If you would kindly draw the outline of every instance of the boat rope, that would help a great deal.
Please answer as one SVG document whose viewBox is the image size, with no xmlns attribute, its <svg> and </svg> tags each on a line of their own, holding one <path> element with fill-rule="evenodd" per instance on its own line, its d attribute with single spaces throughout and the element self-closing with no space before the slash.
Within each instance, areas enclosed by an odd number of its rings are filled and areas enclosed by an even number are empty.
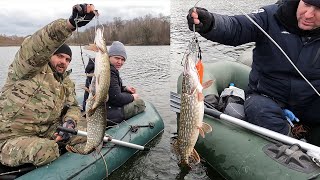
<svg viewBox="0 0 320 180">
<path fill-rule="evenodd" d="M 0 177 L 3 176 L 9 175 L 17 173 L 26 172 L 28 172 L 37 168 L 36 166 L 29 166 L 31 167 L 27 167 L 12 171 L 8 172 L 0 173 Z M 2 179 L 1 177 L 0 179 Z"/>
<path fill-rule="evenodd" d="M 106 170 L 106 178 L 108 178 L 108 167 L 105 159 L 102 153 L 101 152 L 100 150 L 99 153 L 104 163 Z"/>
</svg>

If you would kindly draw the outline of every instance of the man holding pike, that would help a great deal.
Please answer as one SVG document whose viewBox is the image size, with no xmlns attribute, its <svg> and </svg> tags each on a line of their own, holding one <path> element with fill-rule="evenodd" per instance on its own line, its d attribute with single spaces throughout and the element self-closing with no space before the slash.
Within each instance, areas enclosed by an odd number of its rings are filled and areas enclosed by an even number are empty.
<svg viewBox="0 0 320 180">
<path fill-rule="evenodd" d="M 317 94 L 293 67 L 277 47 L 244 15 L 229 16 L 212 13 L 203 8 L 191 8 L 187 17 L 189 29 L 192 30 L 195 23 L 195 29 L 202 36 L 210 40 L 227 45 L 235 46 L 255 41 L 256 45 L 253 54 L 253 58 L 252 69 L 250 73 L 246 100 L 244 105 L 247 121 L 252 123 L 286 135 L 292 135 L 297 138 L 306 138 L 308 142 L 320 146 L 320 118 L 319 114 L 320 98 Z M 276 4 L 266 6 L 251 14 L 248 15 L 271 36 L 280 46 L 302 73 L 319 92 L 320 88 L 320 11 L 320 0 L 284 0 Z M 284 110 L 288 110 L 298 117 L 303 126 L 296 126 L 292 129 L 286 119 L 286 115 Z"/>
<path fill-rule="evenodd" d="M 71 16 L 68 20 L 64 19 L 59 19 L 52 22 L 25 39 L 17 53 L 13 62 L 9 67 L 8 76 L 5 84 L 0 93 L 0 161 L 3 165 L 12 166 L 16 166 L 27 163 L 31 163 L 36 166 L 40 166 L 51 162 L 59 157 L 59 151 L 57 141 L 63 140 L 69 143 L 75 143 L 76 139 L 70 138 L 69 134 L 56 131 L 57 126 L 62 125 L 69 128 L 75 128 L 80 117 L 80 111 L 75 94 L 74 83 L 70 80 L 69 75 L 72 72 L 66 70 L 72 58 L 72 53 L 70 47 L 64 43 L 76 28 L 84 26 L 95 16 L 95 10 L 93 4 L 78 4 L 73 7 Z"/>
</svg>

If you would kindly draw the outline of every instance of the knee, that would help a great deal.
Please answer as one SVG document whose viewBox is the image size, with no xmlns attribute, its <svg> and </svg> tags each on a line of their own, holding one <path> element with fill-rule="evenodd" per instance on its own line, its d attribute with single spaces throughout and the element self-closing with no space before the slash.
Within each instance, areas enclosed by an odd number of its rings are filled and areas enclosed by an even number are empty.
<svg viewBox="0 0 320 180">
<path fill-rule="evenodd" d="M 52 140 L 44 139 L 36 137 L 34 138 L 25 137 L 22 137 L 10 140 L 9 140 L 4 144 L 1 150 L 0 159 L 3 164 L 9 166 L 17 166 L 28 163 L 31 163 L 37 166 L 40 166 L 48 163 L 58 158 L 59 156 L 59 152 L 58 145 Z"/>
<path fill-rule="evenodd" d="M 60 156 L 59 151 L 58 145 L 54 141 L 50 140 L 43 139 L 44 141 L 37 143 L 37 144 L 35 148 L 36 151 L 33 164 L 36 166 L 41 166 L 49 163 L 53 161 L 59 157 Z"/>
<path fill-rule="evenodd" d="M 32 163 L 36 166 L 41 166 L 49 163 L 53 161 L 59 157 L 60 156 L 59 152 L 59 148 L 57 143 L 51 140 L 43 139 L 42 139 L 36 144 L 34 144 L 34 149 L 33 149 L 35 153 L 34 158 L 34 162 Z"/>
<path fill-rule="evenodd" d="M 266 97 L 256 96 L 251 97 L 246 100 L 244 105 L 245 107 L 246 120 L 251 123 L 283 134 L 288 134 L 289 130 L 290 130 L 289 126 L 284 117 L 283 112 L 280 106 L 272 100 Z"/>
<path fill-rule="evenodd" d="M 136 111 L 139 113 L 144 111 L 146 107 L 145 102 L 141 99 L 136 99 L 138 100 L 134 100 L 136 101 L 135 106 L 136 106 L 138 110 Z"/>
</svg>

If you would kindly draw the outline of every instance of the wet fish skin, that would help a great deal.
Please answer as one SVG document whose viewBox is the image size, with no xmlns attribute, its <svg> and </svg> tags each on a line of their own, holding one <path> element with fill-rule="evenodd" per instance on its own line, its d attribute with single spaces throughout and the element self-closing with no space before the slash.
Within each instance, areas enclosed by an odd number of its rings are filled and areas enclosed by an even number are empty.
<svg viewBox="0 0 320 180">
<path fill-rule="evenodd" d="M 68 149 L 74 152 L 82 154 L 88 154 L 100 148 L 97 147 L 102 144 L 105 132 L 106 126 L 106 113 L 105 103 L 108 99 L 108 94 L 110 83 L 110 63 L 105 42 L 103 35 L 102 29 L 98 28 L 96 31 L 95 44 L 90 46 L 87 49 L 96 51 L 94 77 L 93 75 L 92 81 L 89 88 L 89 96 L 87 100 L 86 107 L 87 134 L 87 141 L 85 145 L 81 144 L 77 145 L 73 147 L 69 146 Z"/>
<path fill-rule="evenodd" d="M 104 104 L 108 99 L 108 92 L 110 84 L 110 65 L 109 56 L 107 51 L 107 47 L 103 36 L 103 32 L 101 28 L 96 29 L 95 44 L 95 52 L 96 50 L 95 63 L 94 76 L 96 80 L 95 79 L 94 88 L 92 87 L 91 86 L 90 91 L 95 88 L 94 95 L 94 102 L 91 108 L 87 109 L 86 110 L 86 114 L 87 116 L 91 116 L 94 112 L 98 106 Z M 90 86 L 94 84 L 92 83 L 91 84 Z M 88 98 L 88 100 L 92 100 L 90 99 Z"/>
<path fill-rule="evenodd" d="M 203 137 L 205 132 L 207 133 L 212 131 L 212 127 L 209 125 L 203 122 L 204 110 L 204 104 L 202 90 L 203 88 L 200 82 L 199 78 L 194 61 L 191 59 L 190 55 L 187 55 L 185 61 L 183 76 L 182 84 L 181 105 L 180 114 L 180 118 L 178 122 L 178 135 L 175 147 L 177 148 L 176 152 L 180 155 L 180 164 L 189 166 L 189 159 L 191 159 L 194 164 L 200 163 L 200 158 L 194 147 L 197 141 L 199 134 Z"/>
<path fill-rule="evenodd" d="M 91 116 L 86 116 L 87 126 L 87 141 L 85 146 L 81 154 L 88 154 L 95 150 L 102 142 L 105 134 L 106 124 L 106 112 L 105 103 L 104 103 L 100 105 L 99 105 Z M 93 106 L 94 102 L 93 100 L 87 102 L 86 107 L 86 108 L 90 108 Z M 93 94 L 91 92 L 88 99 L 92 99 Z M 95 80 L 95 77 L 93 77 L 93 80 Z"/>
<path fill-rule="evenodd" d="M 86 145 L 84 149 L 84 153 L 89 153 L 98 147 L 102 143 L 106 127 L 106 112 L 105 103 L 108 99 L 108 94 L 110 83 L 110 65 L 109 56 L 107 52 L 107 47 L 103 36 L 103 32 L 101 28 L 96 29 L 95 44 L 98 51 L 96 52 L 94 76 L 90 86 L 91 93 L 89 95 L 86 109 L 87 133 L 88 133 Z"/>
</svg>

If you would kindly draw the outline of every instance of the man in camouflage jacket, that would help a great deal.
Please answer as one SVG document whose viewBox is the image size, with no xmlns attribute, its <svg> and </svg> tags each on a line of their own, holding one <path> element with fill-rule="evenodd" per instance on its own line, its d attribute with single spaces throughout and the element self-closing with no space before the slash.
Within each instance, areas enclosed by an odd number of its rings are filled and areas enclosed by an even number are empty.
<svg viewBox="0 0 320 180">
<path fill-rule="evenodd" d="M 64 43 L 76 28 L 86 25 L 95 15 L 94 5 L 82 4 L 78 4 L 73 7 L 73 11 L 71 16 L 68 20 L 64 19 L 59 19 L 49 24 L 36 32 L 31 36 L 25 39 L 15 56 L 14 60 L 9 67 L 8 76 L 5 84 L 0 93 L 0 162 L 5 165 L 10 166 L 17 166 L 22 164 L 29 163 L 39 166 L 49 163 L 59 157 L 59 150 L 56 142 L 62 139 L 66 140 L 69 138 L 57 138 L 56 130 L 58 126 L 63 124 L 68 127 L 74 128 L 79 120 L 80 116 L 80 111 L 75 93 L 75 86 L 69 77 L 70 72 L 66 71 L 72 57 L 71 49 Z M 84 17 L 88 21 L 75 22 L 75 17 Z M 65 106 L 69 107 L 66 113 L 61 117 L 62 110 Z"/>
</svg>

